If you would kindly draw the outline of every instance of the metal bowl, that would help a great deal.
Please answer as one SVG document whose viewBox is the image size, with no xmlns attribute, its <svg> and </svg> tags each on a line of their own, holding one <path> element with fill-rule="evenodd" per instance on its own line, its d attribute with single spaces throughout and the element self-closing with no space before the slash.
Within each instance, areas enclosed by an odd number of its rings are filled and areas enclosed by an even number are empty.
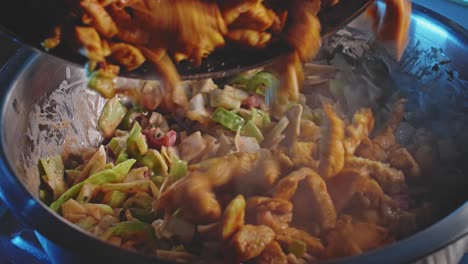
<svg viewBox="0 0 468 264">
<path fill-rule="evenodd" d="M 36 231 L 48 255 L 55 263 L 81 263 L 102 262 L 127 263 L 131 261 L 154 263 L 156 259 L 112 246 L 86 234 L 53 212 L 38 199 L 39 179 L 37 169 L 37 162 L 39 157 L 60 153 L 65 149 L 69 152 L 79 151 L 82 147 L 99 145 L 101 138 L 95 121 L 99 115 L 105 101 L 95 93 L 87 89 L 83 69 L 66 64 L 52 56 L 41 54 L 27 48 L 19 48 L 0 71 L 1 103 L 0 198 L 4 200 L 19 218 Z M 377 59 L 386 65 L 390 79 L 381 81 L 377 79 L 369 85 L 377 86 L 390 85 L 392 89 L 398 89 L 408 97 L 409 106 L 416 115 L 407 118 L 413 122 L 430 129 L 440 136 L 454 139 L 464 155 L 468 147 L 468 139 L 463 131 L 468 131 L 468 72 L 467 68 L 468 32 L 454 23 L 418 5 L 413 5 L 412 23 L 408 48 L 400 62 L 393 61 L 381 48 L 373 45 L 367 18 L 362 16 L 330 38 L 324 45 L 321 59 L 327 60 L 332 53 L 344 55 L 351 69 L 372 69 L 372 65 L 365 66 L 364 57 Z M 465 189 L 468 172 L 467 164 L 461 163 L 459 169 L 446 171 L 441 177 L 448 180 L 445 187 L 448 191 L 446 212 L 436 223 L 409 237 L 388 246 L 358 256 L 332 261 L 338 263 L 404 263 L 418 261 L 425 263 L 439 262 L 456 263 L 468 247 L 468 197 Z M 138 83 L 138 80 L 123 79 L 120 81 Z"/>
</svg>

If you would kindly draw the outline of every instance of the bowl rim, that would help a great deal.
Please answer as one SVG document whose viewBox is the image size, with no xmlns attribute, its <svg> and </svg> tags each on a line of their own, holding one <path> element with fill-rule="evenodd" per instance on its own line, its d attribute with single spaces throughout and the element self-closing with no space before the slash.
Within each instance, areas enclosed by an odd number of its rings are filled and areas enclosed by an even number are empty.
<svg viewBox="0 0 468 264">
<path fill-rule="evenodd" d="M 3 129 L 0 129 L 0 197 L 12 210 L 15 215 L 28 226 L 38 231 L 52 241 L 76 252 L 86 249 L 91 250 L 99 249 L 101 255 L 123 260 L 136 259 L 147 262 L 162 261 L 156 256 L 143 254 L 118 247 L 100 240 L 73 225 L 54 212 L 30 193 L 15 174 L 4 150 L 5 144 L 5 137 Z M 421 259 L 447 246 L 468 234 L 468 201 L 448 215 L 424 229 L 404 239 L 372 251 L 366 252 L 360 255 L 327 261 L 319 263 L 405 263 Z M 17 81 L 22 75 L 25 69 L 39 57 L 49 55 L 39 55 L 34 51 L 27 48 L 20 48 L 0 70 L 0 87 L 4 87 L 0 92 L 0 124 L 4 125 L 4 116 L 7 104 Z M 458 24 L 443 16 L 422 6 L 413 3 L 413 13 L 430 17 L 445 25 L 468 41 L 468 31 Z"/>
</svg>

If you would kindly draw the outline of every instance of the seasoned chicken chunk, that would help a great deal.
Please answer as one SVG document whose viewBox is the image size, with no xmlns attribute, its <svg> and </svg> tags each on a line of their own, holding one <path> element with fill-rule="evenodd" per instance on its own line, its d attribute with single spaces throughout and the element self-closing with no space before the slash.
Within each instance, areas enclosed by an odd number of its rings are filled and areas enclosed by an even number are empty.
<svg viewBox="0 0 468 264">
<path fill-rule="evenodd" d="M 252 260 L 252 263 L 257 264 L 286 264 L 288 263 L 287 258 L 282 249 L 279 243 L 275 241 L 273 241 L 266 247 L 260 255 Z"/>
<path fill-rule="evenodd" d="M 287 228 L 292 219 L 292 213 L 293 205 L 288 201 L 281 199 L 265 197 L 251 197 L 247 200 L 246 211 L 246 220 L 249 224 L 262 225 L 268 226 L 274 230 L 282 229 Z"/>
<path fill-rule="evenodd" d="M 307 225 L 313 222 L 317 223 L 320 227 L 325 230 L 333 227 L 336 220 L 336 212 L 332 201 L 329 195 L 324 181 L 316 172 L 308 168 L 303 168 L 293 172 L 279 181 L 275 188 L 273 196 L 280 199 L 290 200 L 293 205 L 293 218 L 294 222 L 300 225 Z M 309 210 L 300 210 L 306 207 L 311 209 Z"/>
<path fill-rule="evenodd" d="M 258 226 L 248 225 L 244 225 L 239 231 L 235 233 L 230 242 L 228 248 L 230 252 L 234 253 L 234 259 L 241 262 L 254 258 L 260 255 L 267 246 L 274 240 L 275 234 L 271 228 L 262 225 Z"/>
</svg>

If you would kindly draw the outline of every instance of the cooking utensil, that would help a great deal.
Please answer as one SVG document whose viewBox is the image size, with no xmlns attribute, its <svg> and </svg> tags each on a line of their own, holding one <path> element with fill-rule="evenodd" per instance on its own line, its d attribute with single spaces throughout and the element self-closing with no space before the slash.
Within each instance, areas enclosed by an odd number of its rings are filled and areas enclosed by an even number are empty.
<svg viewBox="0 0 468 264">
<path fill-rule="evenodd" d="M 57 24 L 57 18 L 50 14 L 59 14 L 66 9 L 64 5 L 66 1 L 59 1 L 47 0 L 43 1 L 29 0 L 22 1 L 6 1 L 0 10 L 0 31 L 6 32 L 13 38 L 24 44 L 41 51 L 45 50 L 41 46 L 42 41 L 46 38 L 46 34 Z M 200 67 L 195 67 L 187 62 L 182 62 L 176 65 L 183 79 L 195 79 L 228 76 L 243 71 L 266 65 L 279 55 L 290 50 L 286 45 L 279 43 L 261 51 L 248 51 L 229 48 L 218 50 L 205 59 Z M 352 1 L 342 1 L 334 7 L 323 10 L 318 14 L 322 25 L 322 36 L 326 38 L 358 16 L 372 4 L 374 0 L 354 0 Z M 86 62 L 85 57 L 60 46 L 50 52 L 55 56 L 59 57 L 67 61 L 81 66 Z M 155 71 L 149 62 L 133 72 L 122 72 L 121 75 L 140 79 L 155 79 Z"/>
<path fill-rule="evenodd" d="M 97 116 L 105 101 L 95 93 L 87 89 L 84 70 L 76 65 L 64 64 L 62 60 L 22 47 L 0 71 L 0 111 L 0 145 L 0 195 L 16 215 L 37 232 L 41 242 L 51 259 L 58 263 L 85 263 L 98 262 L 127 263 L 131 262 L 150 263 L 155 261 L 154 257 L 144 256 L 106 244 L 78 229 L 53 212 L 37 199 L 38 195 L 39 178 L 36 170 L 37 158 L 61 153 L 65 146 L 69 150 L 99 144 L 100 136 L 93 121 Z M 420 6 L 414 4 L 408 48 L 400 63 L 393 61 L 381 50 L 372 44 L 368 20 L 361 17 L 331 37 L 324 44 L 323 59 L 334 53 L 335 59 L 344 53 L 349 61 L 343 60 L 339 64 L 343 71 L 363 66 L 370 74 L 377 64 L 369 63 L 382 61 L 389 73 L 391 88 L 400 90 L 402 95 L 408 98 L 411 115 L 406 116 L 407 120 L 428 128 L 447 139 L 453 139 L 462 155 L 466 156 L 468 141 L 466 136 L 468 112 L 468 74 L 467 70 L 468 34 L 466 30 L 443 17 Z M 468 206 L 466 192 L 468 169 L 466 162 L 460 162 L 452 169 L 441 171 L 442 189 L 447 190 L 446 211 L 440 221 L 414 235 L 380 249 L 357 256 L 334 261 L 332 263 L 406 263 L 419 260 L 423 263 L 456 263 L 468 245 Z M 377 79 L 367 87 L 382 86 L 381 82 Z"/>
</svg>

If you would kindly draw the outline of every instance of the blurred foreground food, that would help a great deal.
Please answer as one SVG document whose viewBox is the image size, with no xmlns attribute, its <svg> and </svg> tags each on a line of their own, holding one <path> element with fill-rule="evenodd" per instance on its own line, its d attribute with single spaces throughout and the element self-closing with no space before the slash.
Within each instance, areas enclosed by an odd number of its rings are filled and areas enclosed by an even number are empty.
<svg viewBox="0 0 468 264">
<path fill-rule="evenodd" d="M 164 93 L 165 101 L 174 111 L 176 107 L 187 107 L 187 100 L 180 91 L 181 81 L 174 64 L 186 60 L 196 66 L 200 65 L 203 59 L 217 49 L 227 46 L 234 46 L 249 50 L 262 49 L 274 43 L 281 42 L 285 43 L 294 50 L 289 54 L 284 54 L 276 70 L 283 85 L 289 92 L 279 94 L 296 101 L 302 81 L 301 63 L 309 60 L 315 56 L 321 45 L 321 27 L 317 14 L 321 9 L 331 8 L 340 1 L 318 0 L 269 1 L 253 0 L 228 0 L 223 1 L 205 0 L 76 0 L 69 2 L 69 9 L 62 24 L 56 26 L 52 31 L 51 37 L 42 42 L 45 49 L 52 49 L 62 44 L 78 51 L 84 56 L 88 58 L 89 86 L 110 99 L 115 93 L 115 79 L 122 67 L 129 72 L 138 68 L 148 60 L 165 82 Z M 387 6 L 385 14 L 381 15 L 375 5 L 369 12 L 374 21 L 374 28 L 379 39 L 390 43 L 398 59 L 405 47 L 411 9 L 410 1 L 404 0 L 386 0 Z"/>
</svg>

